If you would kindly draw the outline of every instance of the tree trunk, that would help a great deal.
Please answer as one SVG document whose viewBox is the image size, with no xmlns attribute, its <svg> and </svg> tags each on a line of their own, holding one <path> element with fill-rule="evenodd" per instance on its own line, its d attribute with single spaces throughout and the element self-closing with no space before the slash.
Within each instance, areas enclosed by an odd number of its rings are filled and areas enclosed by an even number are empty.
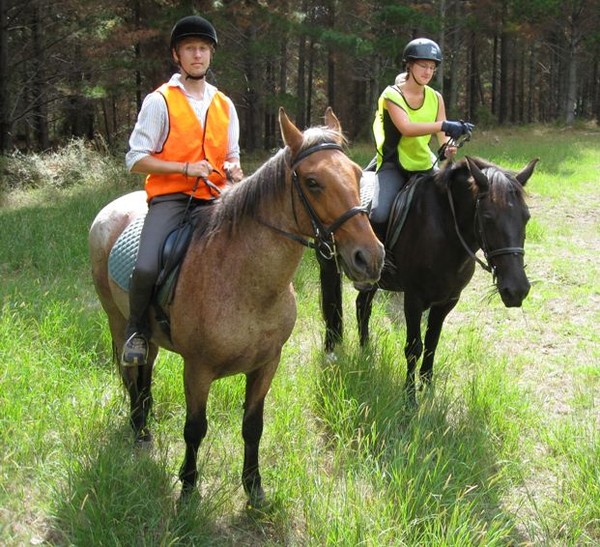
<svg viewBox="0 0 600 547">
<path fill-rule="evenodd" d="M 468 96 L 468 111 L 467 115 L 469 120 L 477 122 L 477 104 L 478 88 L 477 84 L 478 76 L 478 63 L 476 37 L 475 32 L 471 32 L 469 39 L 470 51 L 469 58 L 468 87 L 467 98 Z"/>
<path fill-rule="evenodd" d="M 296 125 L 301 128 L 306 125 L 306 105 L 307 101 L 306 96 L 306 88 L 305 84 L 306 78 L 305 72 L 306 66 L 306 45 L 307 39 L 305 34 L 301 34 L 299 38 L 298 51 L 297 85 L 296 95 L 297 97 L 296 120 Z"/>
<path fill-rule="evenodd" d="M 45 150 L 49 148 L 47 97 L 45 91 L 47 87 L 45 72 L 46 63 L 45 54 L 45 50 L 43 42 L 42 14 L 40 4 L 37 3 L 32 6 L 31 19 L 31 26 L 33 41 L 33 46 L 34 56 L 33 60 L 32 99 L 33 122 L 35 137 L 38 149 Z"/>
<path fill-rule="evenodd" d="M 501 35 L 500 60 L 500 91 L 498 117 L 499 123 L 502 124 L 506 123 L 508 119 L 509 97 L 509 50 L 510 52 L 509 44 L 510 36 L 503 26 Z"/>
<path fill-rule="evenodd" d="M 570 40 L 567 54 L 568 58 L 567 65 L 567 88 L 565 96 L 564 110 L 565 116 L 565 121 L 567 125 L 572 125 L 575 119 L 575 109 L 577 101 L 577 48 L 579 40 L 576 29 L 573 29 L 573 33 Z"/>
<path fill-rule="evenodd" d="M 9 110 L 10 110 L 8 88 L 8 44 L 7 11 L 6 0 L 0 0 L 0 154 L 7 152 L 11 146 L 11 136 Z"/>
<path fill-rule="evenodd" d="M 312 96 L 314 72 L 314 63 L 315 53 L 314 42 L 311 37 L 309 44 L 308 53 L 308 64 L 307 87 L 306 114 L 306 118 L 305 122 L 306 126 L 311 125 L 312 121 Z M 299 127 L 303 129 L 304 125 Z"/>
</svg>

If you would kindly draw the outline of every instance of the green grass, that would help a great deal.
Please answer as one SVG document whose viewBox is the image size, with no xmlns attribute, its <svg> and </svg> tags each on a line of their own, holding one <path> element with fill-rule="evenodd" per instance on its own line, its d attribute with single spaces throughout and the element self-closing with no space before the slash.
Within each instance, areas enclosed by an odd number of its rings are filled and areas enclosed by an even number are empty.
<svg viewBox="0 0 600 547">
<path fill-rule="evenodd" d="M 299 317 L 267 399 L 261 457 L 263 480 L 271 505 L 268 512 L 247 511 L 241 486 L 243 377 L 234 377 L 214 383 L 209 402 L 209 432 L 198 457 L 202 479 L 198 496 L 178 507 L 178 470 L 183 457 L 184 397 L 179 356 L 162 352 L 155 367 L 153 431 L 156 440 L 149 450 L 135 450 L 127 420 L 128 402 L 112 362 L 108 329 L 91 284 L 87 254 L 87 230 L 97 211 L 112 198 L 140 184 L 102 156 L 87 155 L 88 175 L 68 165 L 83 153 L 79 144 L 51 158 L 35 157 L 33 171 L 43 173 L 59 164 L 64 180 L 20 185 L 15 177 L 1 184 L 0 235 L 0 538 L 1 544 L 108 545 L 594 545 L 600 542 L 600 467 L 598 405 L 600 397 L 600 346 L 597 326 L 600 318 L 598 183 L 598 132 L 536 127 L 477 134 L 460 152 L 481 156 L 516 170 L 536 156 L 542 159 L 528 187 L 531 212 L 526 249 L 532 290 L 522 309 L 507 309 L 490 292 L 491 278 L 479 269 L 446 323 L 437 356 L 433 389 L 420 393 L 420 406 L 411 411 L 404 402 L 404 326 L 397 297 L 381 293 L 376 298 L 372 324 L 373 344 L 366 350 L 358 348 L 350 283 L 345 288 L 346 343 L 333 361 L 321 352 L 323 331 L 319 310 L 317 266 L 307 253 L 296 276 Z M 370 160 L 371 148 L 357 143 L 351 151 L 361 165 Z"/>
</svg>

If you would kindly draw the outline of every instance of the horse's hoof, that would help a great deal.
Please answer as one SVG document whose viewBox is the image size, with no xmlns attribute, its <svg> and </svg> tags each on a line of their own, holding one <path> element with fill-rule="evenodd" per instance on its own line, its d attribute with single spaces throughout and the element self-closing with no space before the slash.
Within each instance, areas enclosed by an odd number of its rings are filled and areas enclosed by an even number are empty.
<svg viewBox="0 0 600 547">
<path fill-rule="evenodd" d="M 246 506 L 246 510 L 251 511 L 264 511 L 267 507 L 267 503 L 266 496 L 261 486 L 256 491 L 251 493 L 247 501 Z"/>
<path fill-rule="evenodd" d="M 176 506 L 177 510 L 184 510 L 189 507 L 193 506 L 192 501 L 195 500 L 200 501 L 201 498 L 200 493 L 195 487 L 182 487 L 180 494 L 176 501 Z"/>
<path fill-rule="evenodd" d="M 136 436 L 135 442 L 137 446 L 144 447 L 149 446 L 153 441 L 153 436 L 148 428 L 144 428 L 138 432 Z"/>
<path fill-rule="evenodd" d="M 324 359 L 327 364 L 333 364 L 337 362 L 338 358 L 334 351 L 326 351 L 324 355 Z"/>
<path fill-rule="evenodd" d="M 406 391 L 405 396 L 405 401 L 407 410 L 412 412 L 418 410 L 418 402 L 416 394 L 416 389 L 412 388 Z"/>
</svg>

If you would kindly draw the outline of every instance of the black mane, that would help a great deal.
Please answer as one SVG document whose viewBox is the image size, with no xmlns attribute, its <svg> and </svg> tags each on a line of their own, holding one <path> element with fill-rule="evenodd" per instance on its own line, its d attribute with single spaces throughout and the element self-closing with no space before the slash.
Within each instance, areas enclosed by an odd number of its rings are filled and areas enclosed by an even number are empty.
<svg viewBox="0 0 600 547">
<path fill-rule="evenodd" d="M 508 200 L 508 196 L 512 193 L 516 194 L 519 199 L 523 199 L 525 195 L 524 187 L 517 181 L 513 174 L 494 164 L 481 158 L 475 157 L 470 157 L 487 177 L 490 184 L 489 191 L 489 196 L 492 201 L 502 206 L 506 204 Z M 436 184 L 439 188 L 445 192 L 449 184 L 457 177 L 471 177 L 466 158 L 462 158 L 456 162 L 448 165 L 442 169 L 434 176 Z M 474 194 L 477 195 L 477 188 L 473 181 L 471 188 Z"/>
</svg>

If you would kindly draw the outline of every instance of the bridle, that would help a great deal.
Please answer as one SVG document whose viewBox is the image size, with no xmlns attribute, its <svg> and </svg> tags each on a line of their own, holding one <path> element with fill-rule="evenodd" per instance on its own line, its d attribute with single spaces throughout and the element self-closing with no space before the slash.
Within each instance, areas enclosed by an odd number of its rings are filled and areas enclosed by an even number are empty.
<svg viewBox="0 0 600 547">
<path fill-rule="evenodd" d="M 480 259 L 468 245 L 460 232 L 458 224 L 453 200 L 449 184 L 447 186 L 447 193 L 449 204 L 453 219 L 455 231 L 463 247 L 469 256 L 474 260 L 486 271 L 492 274 L 494 279 L 496 279 L 496 267 L 490 262 L 490 258 L 507 254 L 525 254 L 524 248 L 520 247 L 504 247 L 490 251 L 487 242 L 484 225 L 480 212 L 480 202 L 488 193 L 478 193 L 476 200 L 474 221 L 475 225 L 475 232 L 479 237 L 479 246 L 482 250 L 484 254 L 485 262 Z M 434 165 L 443 159 L 445 154 L 445 149 L 449 146 L 460 148 L 470 140 L 471 133 L 469 132 L 456 139 L 451 139 L 444 144 L 438 151 L 437 158 Z"/>
<path fill-rule="evenodd" d="M 449 184 L 447 187 L 447 194 L 456 233 L 463 247 L 470 257 L 474 260 L 486 271 L 492 273 L 494 280 L 496 277 L 496 266 L 491 263 L 490 259 L 494 257 L 509 254 L 525 255 L 525 250 L 521 247 L 502 247 L 494 250 L 490 250 L 487 242 L 484 225 L 480 211 L 480 205 L 481 201 L 488 193 L 479 193 L 476 199 L 474 221 L 476 234 L 478 234 L 479 246 L 482 250 L 485 258 L 485 262 L 482 261 L 468 245 L 461 234 L 458 224 L 453 199 Z"/>
<path fill-rule="evenodd" d="M 355 206 L 344 212 L 329 225 L 325 226 L 317 214 L 302 188 L 296 168 L 306 158 L 314 153 L 324 150 L 338 150 L 343 152 L 342 146 L 334 142 L 319 143 L 302 151 L 291 161 L 292 197 L 292 203 L 294 199 L 294 189 L 295 189 L 310 219 L 313 231 L 313 242 L 301 236 L 270 225 L 261 221 L 265 225 L 282 235 L 307 247 L 317 250 L 322 257 L 327 260 L 337 259 L 337 250 L 334 232 L 348 220 L 358 214 L 368 214 L 367 208 L 362 206 Z M 292 205 L 295 221 L 298 225 L 295 209 Z"/>
</svg>

